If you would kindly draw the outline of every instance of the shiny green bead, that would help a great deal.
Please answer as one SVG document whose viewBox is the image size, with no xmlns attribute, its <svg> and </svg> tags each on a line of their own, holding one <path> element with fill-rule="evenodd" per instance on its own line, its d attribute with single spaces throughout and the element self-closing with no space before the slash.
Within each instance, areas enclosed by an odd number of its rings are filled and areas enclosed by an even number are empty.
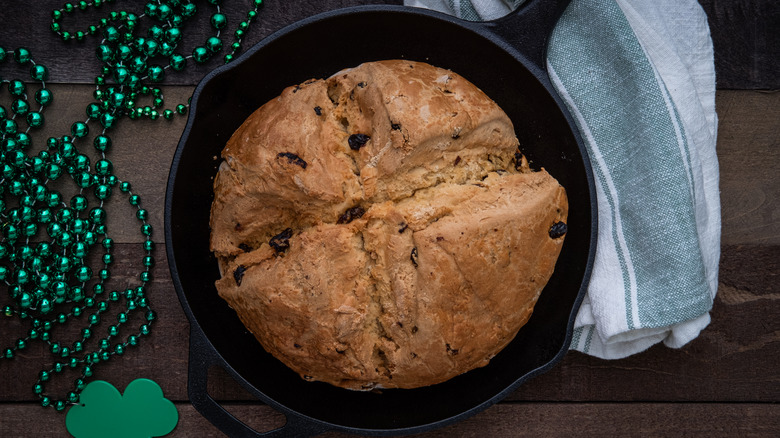
<svg viewBox="0 0 780 438">
<path fill-rule="evenodd" d="M 147 324 L 143 324 L 139 329 L 140 334 L 145 336 L 150 334 L 151 332 L 150 328 Z"/>
<path fill-rule="evenodd" d="M 59 35 L 61 35 L 61 39 L 64 41 L 69 41 L 67 40 L 71 39 L 71 35 L 69 32 L 65 31 L 64 31 Z"/>
<path fill-rule="evenodd" d="M 131 205 L 136 206 L 140 204 L 140 197 L 137 195 L 132 195 L 129 197 L 129 201 Z"/>
<path fill-rule="evenodd" d="M 50 406 L 51 402 L 50 398 L 46 396 L 45 396 L 41 398 L 41 402 L 40 403 L 42 407 L 46 407 Z M 41 377 L 40 379 L 43 381 L 44 381 L 48 380 L 48 376 L 45 380 Z"/>
<path fill-rule="evenodd" d="M 47 178 L 51 180 L 56 180 L 62 174 L 62 170 L 61 166 L 58 165 L 53 163 L 51 163 L 46 166 L 45 170 Z"/>
<path fill-rule="evenodd" d="M 165 38 L 168 42 L 173 44 L 178 42 L 181 38 L 182 34 L 180 29 L 176 27 L 171 27 L 165 31 Z"/>
<path fill-rule="evenodd" d="M 11 109 L 16 115 L 23 116 L 27 114 L 30 108 L 30 107 L 26 100 L 20 99 L 16 99 L 12 104 Z"/>
<path fill-rule="evenodd" d="M 48 314 L 52 309 L 52 304 L 49 300 L 44 298 L 40 301 L 39 306 L 39 311 L 43 314 Z"/>
<path fill-rule="evenodd" d="M 227 18 L 224 14 L 220 13 L 216 13 L 211 16 L 210 22 L 213 28 L 220 30 L 224 28 L 227 24 Z"/>
<path fill-rule="evenodd" d="M 30 51 L 25 48 L 17 48 L 14 52 L 13 56 L 16 62 L 20 64 L 25 64 L 31 61 L 32 57 Z"/>
<path fill-rule="evenodd" d="M 121 182 L 120 185 L 120 191 L 124 192 L 125 193 L 130 192 L 132 186 L 131 185 L 129 182 Z"/>
<path fill-rule="evenodd" d="M 0 119 L 5 119 L 7 116 L 7 112 L 4 107 L 0 105 Z"/>
<path fill-rule="evenodd" d="M 161 82 L 164 78 L 164 69 L 158 65 L 154 65 L 149 68 L 147 74 L 149 79 L 153 82 Z"/>
<path fill-rule="evenodd" d="M 31 66 L 30 73 L 32 79 L 39 81 L 44 81 L 48 80 L 48 70 L 45 66 L 38 64 Z"/>
<path fill-rule="evenodd" d="M 99 199 L 104 200 L 110 197 L 111 193 L 111 187 L 107 185 L 101 184 L 95 188 L 95 196 Z"/>
<path fill-rule="evenodd" d="M 253 0 L 253 4 L 255 8 L 258 8 L 262 6 L 263 2 L 263 0 Z"/>
<path fill-rule="evenodd" d="M 118 42 L 120 38 L 121 35 L 119 31 L 116 27 L 112 26 L 107 26 L 103 31 L 103 35 L 105 39 L 109 42 Z"/>
<path fill-rule="evenodd" d="M 88 135 L 89 131 L 88 127 L 85 123 L 81 122 L 74 122 L 71 126 L 71 134 L 76 138 L 82 138 Z"/>
<path fill-rule="evenodd" d="M 119 46 L 118 44 L 116 51 L 116 55 L 119 59 L 124 61 L 129 59 L 133 54 L 133 50 L 128 45 L 124 44 L 120 44 Z"/>
<path fill-rule="evenodd" d="M 75 242 L 72 247 L 72 255 L 75 257 L 79 258 L 83 258 L 87 255 L 88 251 L 88 246 L 83 242 Z M 80 233 L 75 233 L 78 234 Z"/>
<path fill-rule="evenodd" d="M 104 63 L 108 63 L 112 61 L 113 57 L 113 51 L 109 45 L 104 44 L 100 44 L 96 49 L 95 53 L 97 58 Z"/>
<path fill-rule="evenodd" d="M 65 401 L 61 400 L 57 400 L 54 404 L 54 407 L 56 411 L 62 411 L 65 409 L 66 405 Z"/>
<path fill-rule="evenodd" d="M 105 209 L 98 207 L 94 207 L 89 213 L 89 218 L 91 222 L 97 224 L 101 224 L 105 222 L 107 215 Z"/>
<path fill-rule="evenodd" d="M 110 95 L 110 102 L 112 106 L 116 108 L 120 107 L 124 104 L 125 100 L 125 95 L 119 92 L 115 92 Z"/>
<path fill-rule="evenodd" d="M 4 119 L 0 124 L 0 131 L 7 135 L 12 135 L 16 133 L 18 129 L 17 123 L 11 119 Z"/>
<path fill-rule="evenodd" d="M 100 321 L 100 317 L 98 313 L 93 313 L 95 314 L 90 315 L 88 319 L 90 324 L 94 325 L 99 323 Z"/>
<path fill-rule="evenodd" d="M 102 176 L 106 176 L 112 174 L 113 166 L 110 160 L 102 159 L 95 162 L 95 171 L 98 175 Z"/>
<path fill-rule="evenodd" d="M 22 149 L 25 149 L 31 145 L 31 140 L 30 136 L 26 133 L 22 132 L 20 132 L 16 134 L 15 140 L 19 145 Z M 38 170 L 34 169 L 36 172 L 40 170 L 40 168 L 36 169 Z"/>
<path fill-rule="evenodd" d="M 99 76 L 95 77 L 94 83 L 97 85 L 101 85 L 105 84 L 105 80 L 104 76 Z"/>
<path fill-rule="evenodd" d="M 147 57 L 152 57 L 158 54 L 160 46 L 157 42 L 151 39 L 147 39 L 142 46 L 142 50 Z"/>
<path fill-rule="evenodd" d="M 102 242 L 102 246 L 107 250 L 113 249 L 112 248 L 114 243 L 113 239 L 109 238 L 104 238 Z"/>
<path fill-rule="evenodd" d="M 87 266 L 79 266 L 81 267 L 77 268 L 74 274 L 74 277 L 77 281 L 84 282 L 88 281 L 92 276 L 92 272 L 90 268 Z"/>
<path fill-rule="evenodd" d="M 30 112 L 26 118 L 28 125 L 32 128 L 38 128 L 44 125 L 44 118 L 41 112 Z"/>
<path fill-rule="evenodd" d="M 141 228 L 141 231 L 143 235 L 149 236 L 151 235 L 153 230 L 151 225 L 149 224 L 143 224 Z"/>
<path fill-rule="evenodd" d="M 25 95 L 26 89 L 24 82 L 17 80 L 11 80 L 8 84 L 8 90 L 12 95 L 21 97 Z"/>
<path fill-rule="evenodd" d="M 36 102 L 43 106 L 47 106 L 51 104 L 53 100 L 53 95 L 51 91 L 45 88 L 41 88 L 36 92 L 35 97 Z"/>
<path fill-rule="evenodd" d="M 132 71 L 136 73 L 140 73 L 147 70 L 146 58 L 139 55 L 131 58 L 129 62 L 129 66 Z"/>
<path fill-rule="evenodd" d="M 84 0 L 80 0 L 78 4 L 78 8 L 83 11 L 84 10 L 88 7 L 88 5 L 87 1 Z"/>
<path fill-rule="evenodd" d="M 157 108 L 161 107 L 164 103 L 164 100 L 160 97 L 156 97 L 153 101 L 153 108 Z"/>
<path fill-rule="evenodd" d="M 176 71 L 181 71 L 185 68 L 186 64 L 186 58 L 178 54 L 174 54 L 170 57 L 169 61 L 171 68 Z"/>
<path fill-rule="evenodd" d="M 251 10 L 247 12 L 247 16 L 248 20 L 252 20 L 256 18 L 257 16 L 257 11 L 253 10 Z"/>
<path fill-rule="evenodd" d="M 106 129 L 110 129 L 113 125 L 117 118 L 113 115 L 108 113 L 103 113 L 100 117 L 100 122 L 102 126 Z"/>
<path fill-rule="evenodd" d="M 33 298 L 31 294 L 24 292 L 26 293 L 22 293 L 18 301 L 20 308 L 25 309 L 29 308 L 31 307 L 33 302 Z"/>
<path fill-rule="evenodd" d="M 206 47 L 210 52 L 215 53 L 221 51 L 222 47 L 222 43 L 220 39 L 216 37 L 212 36 L 207 39 L 206 43 Z"/>
<path fill-rule="evenodd" d="M 161 40 L 166 32 L 158 25 L 154 25 L 149 27 L 147 31 L 147 35 L 152 38 L 157 40 Z"/>
<path fill-rule="evenodd" d="M 168 120 L 172 120 L 174 116 L 175 113 L 171 110 L 169 109 L 165 109 L 162 114 L 165 119 Z"/>
<path fill-rule="evenodd" d="M 127 68 L 121 67 L 117 67 L 114 72 L 114 77 L 117 83 L 121 84 L 125 84 L 127 81 L 130 74 L 130 73 Z"/>
<path fill-rule="evenodd" d="M 182 104 L 178 104 L 176 108 L 176 112 L 181 115 L 186 114 L 187 110 L 187 106 L 186 106 Z"/>
<path fill-rule="evenodd" d="M 90 158 L 83 154 L 77 154 L 73 161 L 73 164 L 76 170 L 86 172 L 90 170 Z"/>
<path fill-rule="evenodd" d="M 161 44 L 159 50 L 159 55 L 168 58 L 171 56 L 176 48 L 176 44 L 168 43 L 167 41 L 162 43 Z"/>
<path fill-rule="evenodd" d="M 93 373 L 92 369 L 93 368 L 89 366 L 85 366 L 83 370 L 83 375 L 86 377 L 91 377 Z"/>
<path fill-rule="evenodd" d="M 87 117 L 92 118 L 98 118 L 102 112 L 101 108 L 100 107 L 97 103 L 91 103 L 87 106 L 86 113 Z"/>
<path fill-rule="evenodd" d="M 82 195 L 78 194 L 71 198 L 70 204 L 73 209 L 77 211 L 84 211 L 88 205 L 88 201 L 86 197 Z"/>
<path fill-rule="evenodd" d="M 245 36 L 245 32 L 243 30 L 239 29 L 237 29 L 234 34 L 236 38 L 236 39 L 241 40 Z"/>
<path fill-rule="evenodd" d="M 247 21 L 243 21 L 239 23 L 238 28 L 244 31 L 247 31 L 250 25 Z"/>
<path fill-rule="evenodd" d="M 106 152 L 110 148 L 112 143 L 109 137 L 103 135 L 99 135 L 94 139 L 93 144 L 96 149 L 101 152 Z"/>
<path fill-rule="evenodd" d="M 144 272 L 142 272 L 139 277 L 142 282 L 147 283 L 145 282 L 150 282 L 152 278 L 152 274 L 150 272 L 146 271 Z"/>
<path fill-rule="evenodd" d="M 38 228 L 37 224 L 33 223 L 28 223 L 30 224 L 25 225 L 23 229 L 23 234 L 27 237 L 31 237 L 37 234 Z"/>
<path fill-rule="evenodd" d="M 205 63 L 209 58 L 209 52 L 207 48 L 201 46 L 197 46 L 192 52 L 192 56 L 196 63 Z"/>
<path fill-rule="evenodd" d="M 23 349 L 25 349 L 27 345 L 25 340 L 21 339 L 18 339 L 16 344 L 16 348 L 20 350 Z"/>
<path fill-rule="evenodd" d="M 155 266 L 154 265 L 154 258 L 150 256 L 147 256 L 143 257 L 143 265 L 148 268 Z"/>
<path fill-rule="evenodd" d="M 157 11 L 157 13 L 160 19 L 163 20 L 167 20 L 170 16 L 172 13 L 172 9 L 168 4 L 162 3 L 158 6 Z"/>
<path fill-rule="evenodd" d="M 231 44 L 231 48 L 232 52 L 236 52 L 240 50 L 241 48 L 241 43 L 237 42 L 235 42 Z"/>
</svg>

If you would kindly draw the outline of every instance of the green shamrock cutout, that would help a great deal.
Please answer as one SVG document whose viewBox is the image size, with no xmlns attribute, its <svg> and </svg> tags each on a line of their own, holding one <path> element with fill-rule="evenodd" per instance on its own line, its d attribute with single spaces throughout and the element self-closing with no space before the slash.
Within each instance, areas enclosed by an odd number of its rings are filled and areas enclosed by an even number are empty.
<svg viewBox="0 0 780 438">
<path fill-rule="evenodd" d="M 127 385 L 123 396 L 112 384 L 100 380 L 91 382 L 81 392 L 79 404 L 72 406 L 66 415 L 66 429 L 76 438 L 100 438 L 104 437 L 125 438 L 146 438 L 163 436 L 171 432 L 178 422 L 178 413 L 173 403 L 165 398 L 159 385 L 150 379 L 137 379 Z"/>
</svg>

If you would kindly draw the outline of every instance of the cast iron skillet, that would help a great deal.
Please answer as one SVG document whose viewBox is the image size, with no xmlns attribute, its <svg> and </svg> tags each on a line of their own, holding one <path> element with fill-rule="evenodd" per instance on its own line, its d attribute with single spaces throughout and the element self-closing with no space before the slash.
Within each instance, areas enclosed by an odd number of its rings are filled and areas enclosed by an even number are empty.
<svg viewBox="0 0 780 438">
<path fill-rule="evenodd" d="M 504 18 L 492 22 L 471 23 L 430 11 L 396 6 L 355 7 L 321 14 L 294 24 L 270 36 L 229 65 L 219 68 L 205 77 L 194 92 L 189 119 L 173 159 L 166 193 L 165 232 L 168 258 L 174 285 L 191 325 L 189 369 L 189 397 L 196 409 L 229 436 L 308 435 L 332 429 L 370 435 L 390 435 L 426 431 L 471 416 L 507 396 L 526 380 L 554 366 L 569 349 L 573 321 L 588 282 L 595 249 L 596 208 L 592 173 L 576 127 L 548 80 L 544 60 L 548 36 L 568 0 L 534 0 Z M 422 61 L 455 71 L 478 86 L 507 112 L 514 124 L 522 149 L 534 167 L 544 167 L 567 189 L 570 205 L 568 233 L 554 274 L 540 298 L 531 319 L 511 344 L 486 366 L 437 385 L 413 390 L 384 390 L 380 393 L 347 391 L 322 383 L 306 382 L 266 352 L 240 322 L 233 311 L 218 297 L 213 283 L 218 277 L 217 263 L 209 250 L 209 211 L 212 200 L 212 184 L 219 162 L 217 158 L 230 135 L 259 106 L 280 94 L 285 87 L 313 78 L 324 78 L 344 68 L 369 61 L 396 58 Z M 209 367 L 220 366 L 252 394 L 285 414 L 287 421 L 284 427 L 264 434 L 253 431 L 222 408 L 206 392 Z"/>
</svg>

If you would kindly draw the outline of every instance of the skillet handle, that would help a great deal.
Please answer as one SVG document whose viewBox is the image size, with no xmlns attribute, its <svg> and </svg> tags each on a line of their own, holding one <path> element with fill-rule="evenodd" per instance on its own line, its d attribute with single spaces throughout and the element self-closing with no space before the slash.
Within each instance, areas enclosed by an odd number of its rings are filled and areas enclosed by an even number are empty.
<svg viewBox="0 0 780 438">
<path fill-rule="evenodd" d="M 286 421 L 285 425 L 267 432 L 257 432 L 231 414 L 209 395 L 207 388 L 209 367 L 216 365 L 224 367 L 224 361 L 199 329 L 192 327 L 190 335 L 188 378 L 188 393 L 191 403 L 199 413 L 229 437 L 253 438 L 268 437 L 298 437 L 311 436 L 327 431 L 327 427 L 306 418 L 289 413 L 285 413 Z"/>
<path fill-rule="evenodd" d="M 527 60 L 546 74 L 546 55 L 549 38 L 558 20 L 570 2 L 570 0 L 527 0 L 514 11 L 501 18 L 482 24 L 525 56 Z"/>
</svg>

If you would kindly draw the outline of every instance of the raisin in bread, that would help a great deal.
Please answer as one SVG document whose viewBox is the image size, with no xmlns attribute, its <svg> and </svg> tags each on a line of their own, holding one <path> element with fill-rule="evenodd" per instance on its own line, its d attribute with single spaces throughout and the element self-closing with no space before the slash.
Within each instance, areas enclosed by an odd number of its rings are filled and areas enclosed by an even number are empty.
<svg viewBox="0 0 780 438">
<path fill-rule="evenodd" d="M 485 364 L 511 341 L 530 316 L 539 295 L 551 275 L 563 242 L 568 205 L 564 189 L 544 170 L 532 172 L 520 152 L 511 121 L 501 109 L 479 89 L 455 73 L 418 62 L 391 60 L 364 64 L 340 72 L 325 80 L 311 80 L 288 89 L 253 113 L 228 141 L 214 186 L 215 196 L 211 213 L 211 247 L 219 261 L 222 277 L 216 283 L 217 290 L 266 350 L 308 380 L 324 381 L 348 389 L 411 388 L 438 383 Z"/>
</svg>

